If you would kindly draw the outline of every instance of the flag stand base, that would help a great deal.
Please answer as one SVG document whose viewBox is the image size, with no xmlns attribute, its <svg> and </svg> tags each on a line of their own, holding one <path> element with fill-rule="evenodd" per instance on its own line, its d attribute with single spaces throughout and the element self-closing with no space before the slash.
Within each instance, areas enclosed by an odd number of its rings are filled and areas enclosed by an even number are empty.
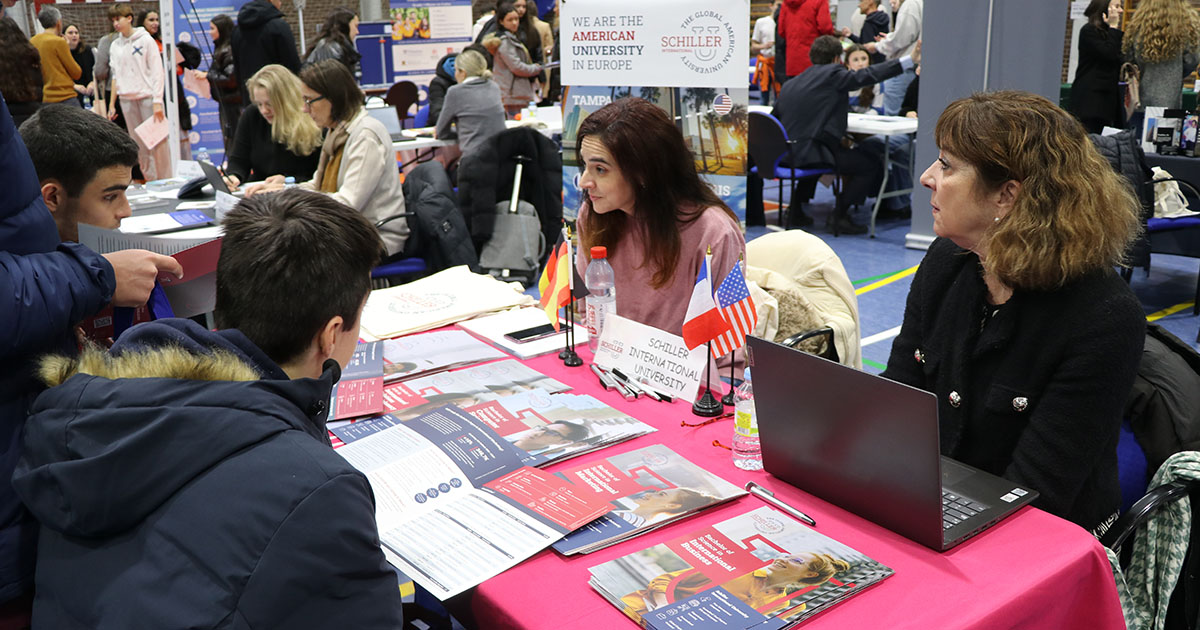
<svg viewBox="0 0 1200 630">
<path fill-rule="evenodd" d="M 692 414 L 702 417 L 715 417 L 724 414 L 724 407 L 718 399 L 713 395 L 711 390 L 706 388 L 703 395 L 693 403 L 692 410 Z"/>
<path fill-rule="evenodd" d="M 726 406 L 731 406 L 735 405 L 734 393 L 731 389 L 731 391 L 725 395 L 721 399 L 721 403 Z"/>
<path fill-rule="evenodd" d="M 565 351 L 566 356 L 562 358 L 564 365 L 570 367 L 577 367 L 583 365 L 583 361 L 573 349 L 569 349 Z"/>
</svg>

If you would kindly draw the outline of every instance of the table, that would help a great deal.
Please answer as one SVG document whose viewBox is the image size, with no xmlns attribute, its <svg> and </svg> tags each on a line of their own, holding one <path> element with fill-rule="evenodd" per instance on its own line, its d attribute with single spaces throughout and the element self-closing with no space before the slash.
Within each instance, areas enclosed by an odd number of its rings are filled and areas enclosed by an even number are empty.
<svg viewBox="0 0 1200 630">
<path fill-rule="evenodd" d="M 912 149 L 918 127 L 918 120 L 914 118 L 848 113 L 847 131 L 852 133 L 884 136 L 883 167 L 884 175 L 871 214 L 869 225 L 869 236 L 874 239 L 876 218 L 883 199 L 911 193 L 913 188 L 909 188 L 885 192 L 889 176 L 891 160 L 887 138 L 904 135 L 909 137 L 909 169 L 912 173 L 915 153 Z M 748 109 L 759 113 L 772 114 L 773 106 L 752 105 Z"/>
<path fill-rule="evenodd" d="M 729 451 L 710 445 L 715 438 L 728 445 L 733 429 L 732 420 L 724 420 L 699 428 L 680 428 L 680 420 L 699 421 L 684 403 L 660 403 L 644 398 L 631 402 L 601 388 L 587 367 L 565 368 L 553 353 L 524 363 L 657 427 L 660 431 L 583 457 L 597 458 L 662 442 L 702 467 L 738 485 L 752 479 L 773 490 L 782 499 L 814 517 L 818 531 L 867 554 L 896 570 L 894 576 L 803 624 L 803 629 L 912 628 L 1126 628 L 1106 555 L 1098 542 L 1080 527 L 1028 506 L 983 534 L 944 554 L 932 551 L 788 485 L 764 472 L 741 471 L 732 465 Z M 531 628 L 622 630 L 637 627 L 587 585 L 588 568 L 764 505 L 753 497 L 745 497 L 596 553 L 566 558 L 549 549 L 475 588 L 471 606 L 480 627 L 492 630 Z M 591 357 L 585 346 L 578 352 L 587 362 Z"/>
<path fill-rule="evenodd" d="M 561 107 L 556 106 L 538 107 L 536 117 L 528 120 L 505 120 L 506 127 L 510 129 L 517 127 L 535 125 L 542 134 L 553 139 L 554 135 L 560 135 L 563 131 L 563 123 Z M 458 139 L 439 139 L 431 137 L 418 137 L 423 134 L 432 136 L 435 127 L 405 129 L 400 133 L 415 140 L 393 142 L 393 148 L 397 151 L 417 151 L 445 146 L 456 145 Z"/>
</svg>

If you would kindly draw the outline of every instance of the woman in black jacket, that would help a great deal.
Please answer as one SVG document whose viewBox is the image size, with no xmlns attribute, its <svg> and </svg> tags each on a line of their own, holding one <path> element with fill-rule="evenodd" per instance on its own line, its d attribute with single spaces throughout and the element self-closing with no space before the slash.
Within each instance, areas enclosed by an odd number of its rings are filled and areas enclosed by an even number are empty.
<svg viewBox="0 0 1200 630">
<path fill-rule="evenodd" d="M 358 34 L 359 19 L 353 10 L 338 7 L 330 13 L 322 27 L 318 38 L 306 54 L 303 65 L 307 66 L 325 59 L 336 59 L 342 62 L 356 79 L 362 76 L 358 66 L 361 55 L 357 51 L 353 43 Z"/>
<path fill-rule="evenodd" d="M 72 57 L 80 67 L 82 72 L 80 78 L 75 81 L 75 89 L 79 102 L 86 108 L 90 106 L 90 101 L 95 91 L 93 71 L 95 64 L 95 58 L 92 47 L 88 45 L 83 37 L 77 24 L 69 24 L 63 31 L 63 37 L 67 40 Z"/>
<path fill-rule="evenodd" d="M 1121 0 L 1092 0 L 1084 12 L 1088 22 L 1080 30 L 1078 44 L 1078 63 L 1070 98 L 1071 111 L 1082 122 L 1089 133 L 1101 133 L 1103 126 L 1120 127 L 1124 124 L 1122 97 L 1119 84 L 1120 68 L 1122 64 L 1122 31 L 1117 29 L 1122 12 Z"/>
<path fill-rule="evenodd" d="M 1138 203 L 1121 178 L 1098 153 L 1078 123 L 1068 114 L 1040 96 L 1014 91 L 977 94 L 949 104 L 936 125 L 935 139 L 941 154 L 920 179 L 932 192 L 933 230 L 940 238 L 933 243 L 913 280 L 900 333 L 894 342 L 884 376 L 934 393 L 938 398 L 942 453 L 1040 492 L 1034 505 L 1101 535 L 1115 517 L 1120 501 L 1116 448 L 1124 407 L 1140 360 L 1146 321 L 1138 299 L 1114 271 L 1138 228 Z"/>
<path fill-rule="evenodd" d="M 236 126 L 240 116 L 243 104 L 238 84 L 238 77 L 233 59 L 232 48 L 232 34 L 235 22 L 228 15 L 219 14 L 210 21 L 209 35 L 214 47 L 211 63 L 206 73 L 199 73 L 199 77 L 209 82 L 211 95 L 219 106 L 219 115 L 224 145 L 227 151 L 232 149 Z"/>
</svg>

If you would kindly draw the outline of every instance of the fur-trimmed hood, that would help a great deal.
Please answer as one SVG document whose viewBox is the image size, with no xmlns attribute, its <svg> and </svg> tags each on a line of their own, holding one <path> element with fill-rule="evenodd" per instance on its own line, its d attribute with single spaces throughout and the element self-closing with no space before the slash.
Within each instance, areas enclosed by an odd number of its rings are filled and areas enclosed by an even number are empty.
<svg viewBox="0 0 1200 630">
<path fill-rule="evenodd" d="M 92 537 L 111 536 L 137 524 L 183 486 L 229 456 L 287 430 L 299 430 L 327 443 L 324 424 L 329 393 L 341 370 L 331 361 L 321 379 L 290 379 L 238 330 L 212 332 L 188 320 L 161 320 L 130 329 L 108 353 L 92 346 L 77 359 L 54 357 L 42 361 L 41 377 L 53 387 L 38 397 L 26 426 L 25 449 L 12 483 L 25 504 L 45 526 L 71 536 Z"/>
</svg>

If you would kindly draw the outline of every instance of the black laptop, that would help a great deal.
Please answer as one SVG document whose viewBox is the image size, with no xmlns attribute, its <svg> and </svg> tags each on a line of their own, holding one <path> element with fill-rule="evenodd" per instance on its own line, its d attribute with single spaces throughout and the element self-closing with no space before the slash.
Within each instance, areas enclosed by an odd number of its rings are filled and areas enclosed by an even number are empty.
<svg viewBox="0 0 1200 630">
<path fill-rule="evenodd" d="M 755 403 L 763 451 L 764 469 L 786 482 L 935 550 L 945 551 L 982 531 L 1036 498 L 1037 492 L 940 455 L 937 401 L 935 395 L 762 339 L 749 337 L 747 350 L 754 377 Z"/>
</svg>

